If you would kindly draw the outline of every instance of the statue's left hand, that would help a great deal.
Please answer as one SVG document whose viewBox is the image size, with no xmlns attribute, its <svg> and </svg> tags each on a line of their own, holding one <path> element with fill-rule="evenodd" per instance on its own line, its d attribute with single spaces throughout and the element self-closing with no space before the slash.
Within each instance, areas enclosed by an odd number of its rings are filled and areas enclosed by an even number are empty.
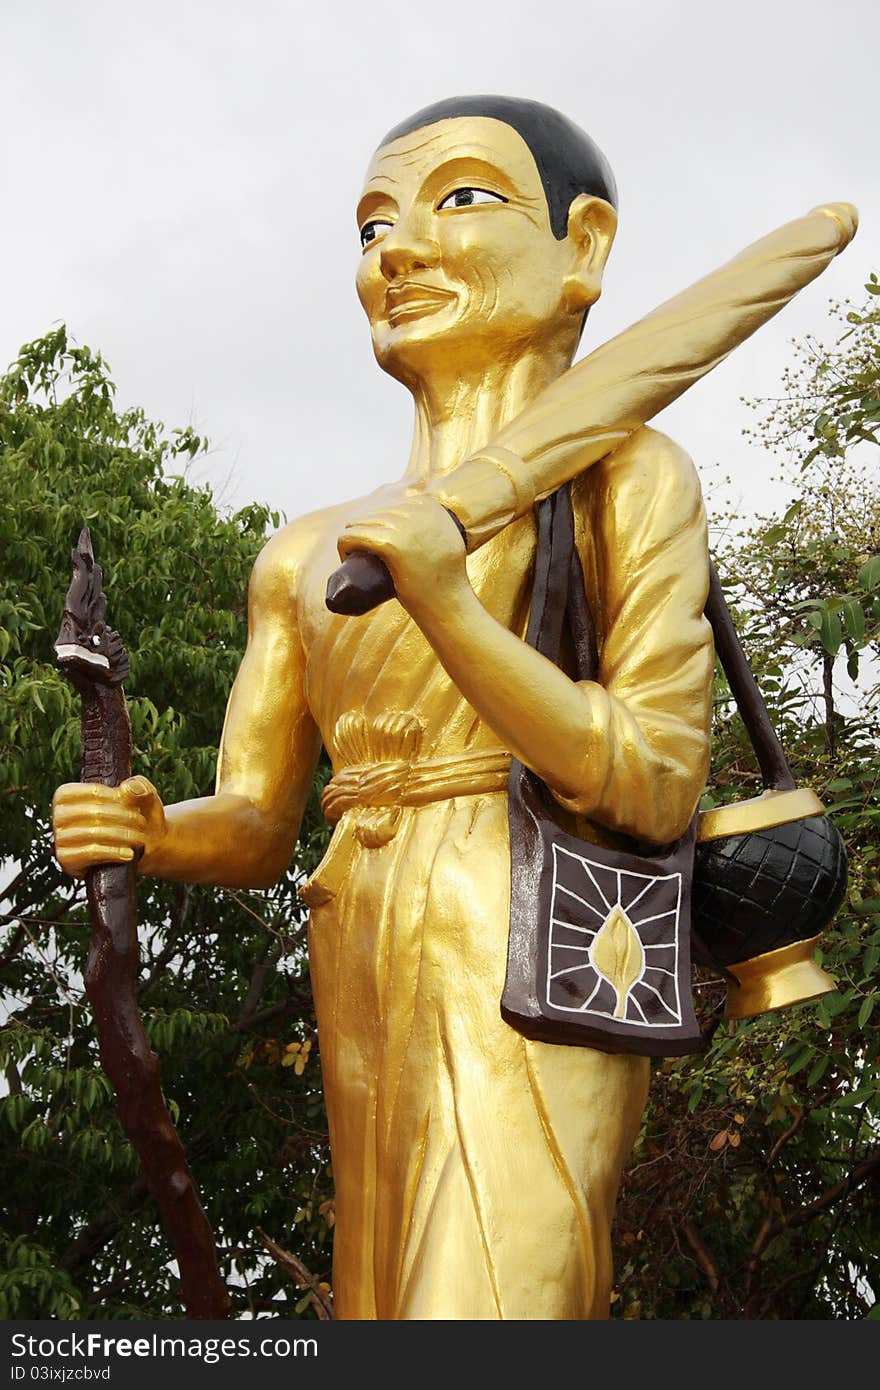
<svg viewBox="0 0 880 1390">
<path fill-rule="evenodd" d="M 465 548 L 462 536 L 451 516 L 439 501 L 429 495 L 418 495 L 348 524 L 339 539 L 337 546 L 340 560 L 357 551 L 375 554 L 385 562 L 393 578 L 398 598 L 406 609 L 416 617 L 436 607 L 443 608 L 468 580 L 465 562 Z"/>
</svg>

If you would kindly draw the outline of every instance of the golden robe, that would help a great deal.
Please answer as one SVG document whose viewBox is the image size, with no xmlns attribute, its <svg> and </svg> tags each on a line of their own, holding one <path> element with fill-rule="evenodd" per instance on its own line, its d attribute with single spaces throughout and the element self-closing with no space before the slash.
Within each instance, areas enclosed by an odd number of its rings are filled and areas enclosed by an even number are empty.
<svg viewBox="0 0 880 1390">
<path fill-rule="evenodd" d="M 648 1059 L 528 1041 L 501 1020 L 499 1005 L 505 974 L 509 909 L 509 847 L 505 779 L 496 773 L 490 789 L 404 806 L 352 806 L 341 816 L 327 855 L 303 894 L 312 905 L 310 954 L 337 1195 L 334 1282 L 337 1315 L 344 1319 L 581 1319 L 607 1316 L 612 1275 L 610 1228 L 621 1170 L 634 1140 L 647 1094 Z M 566 808 L 590 816 L 577 824 L 587 839 L 613 828 L 661 843 L 679 834 L 696 806 L 707 772 L 713 660 L 711 633 L 702 615 L 708 583 L 706 527 L 698 481 L 688 457 L 661 435 L 646 430 L 572 484 L 577 540 L 597 629 L 601 664 L 599 684 L 591 686 L 592 755 Z M 334 559 L 330 542 L 304 576 L 299 617 L 307 658 L 307 699 L 338 775 L 351 767 L 388 763 L 391 785 L 403 765 L 484 752 L 491 768 L 499 740 L 453 685 L 422 633 L 396 601 L 362 618 L 334 617 L 323 606 L 323 586 Z M 527 626 L 536 530 L 531 515 L 513 523 L 467 560 L 470 579 L 483 604 L 500 623 L 522 636 Z"/>
</svg>

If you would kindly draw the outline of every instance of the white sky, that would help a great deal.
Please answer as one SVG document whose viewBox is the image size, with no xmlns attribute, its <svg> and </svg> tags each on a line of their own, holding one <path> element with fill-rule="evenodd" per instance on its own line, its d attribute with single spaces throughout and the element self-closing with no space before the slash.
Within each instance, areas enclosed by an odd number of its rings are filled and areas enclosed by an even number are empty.
<svg viewBox="0 0 880 1390">
<path fill-rule="evenodd" d="M 319 5 L 261 0 L 77 0 L 4 0 L 0 92 L 4 137 L 3 282 L 0 361 L 58 320 L 110 360 L 123 404 L 139 403 L 169 426 L 193 422 L 216 446 L 200 473 L 231 503 L 266 499 L 290 516 L 369 489 L 402 473 L 408 450 L 411 406 L 406 392 L 377 369 L 352 281 L 360 252 L 353 210 L 370 153 L 387 128 L 428 101 L 466 92 L 498 92 L 549 101 L 593 134 L 613 162 L 621 194 L 621 231 L 584 346 L 593 347 L 772 228 L 827 200 L 857 203 L 863 223 L 853 246 L 788 309 L 659 420 L 707 470 L 717 461 L 741 481 L 744 508 L 767 500 L 768 461 L 739 437 L 747 415 L 737 398 L 775 391 L 792 335 L 824 328 L 828 297 L 858 296 L 870 269 L 880 269 L 876 54 L 880 8 L 866 0 L 744 0 L 722 6 L 706 0 L 619 0 L 599 4 L 525 0 L 369 0 Z"/>
</svg>

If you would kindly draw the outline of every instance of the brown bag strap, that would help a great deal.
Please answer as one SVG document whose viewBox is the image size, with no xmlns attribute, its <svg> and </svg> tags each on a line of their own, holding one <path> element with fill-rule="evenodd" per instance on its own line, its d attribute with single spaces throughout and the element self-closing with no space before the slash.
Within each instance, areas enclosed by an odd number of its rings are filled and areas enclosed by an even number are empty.
<svg viewBox="0 0 880 1390">
<path fill-rule="evenodd" d="M 712 628 L 717 656 L 727 679 L 759 764 L 765 789 L 794 790 L 797 785 L 770 717 L 765 701 L 743 650 L 728 607 L 714 563 L 710 559 L 710 586 L 704 613 Z"/>
<path fill-rule="evenodd" d="M 536 508 L 537 528 L 536 554 L 531 606 L 526 642 L 555 664 L 559 662 L 561 639 L 569 601 L 570 560 L 575 553 L 572 511 L 568 485 L 541 501 Z"/>
<path fill-rule="evenodd" d="M 569 484 L 565 485 L 537 506 L 538 533 L 532 603 L 526 641 L 558 665 L 564 623 L 568 627 L 575 653 L 577 679 L 594 681 L 598 678 L 599 664 L 594 622 L 586 593 L 582 567 L 574 540 L 574 527 Z M 759 687 L 739 640 L 714 564 L 710 560 L 710 586 L 704 613 L 712 628 L 717 657 L 724 672 L 756 756 L 766 789 L 795 790 L 796 784 Z"/>
</svg>

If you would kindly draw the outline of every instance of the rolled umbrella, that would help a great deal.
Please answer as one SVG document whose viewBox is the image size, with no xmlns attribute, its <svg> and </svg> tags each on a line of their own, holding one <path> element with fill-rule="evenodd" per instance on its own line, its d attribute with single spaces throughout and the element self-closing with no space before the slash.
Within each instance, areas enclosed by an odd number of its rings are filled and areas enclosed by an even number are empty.
<svg viewBox="0 0 880 1390">
<path fill-rule="evenodd" d="M 481 450 L 442 478 L 430 489 L 463 528 L 469 550 L 474 550 L 545 497 L 609 453 L 706 374 L 820 274 L 855 235 L 858 223 L 856 208 L 846 203 L 831 203 L 777 229 L 577 362 L 546 388 Z M 353 553 L 329 578 L 326 602 L 333 613 L 361 614 L 394 596 L 394 584 L 383 560 L 365 553 Z"/>
</svg>

